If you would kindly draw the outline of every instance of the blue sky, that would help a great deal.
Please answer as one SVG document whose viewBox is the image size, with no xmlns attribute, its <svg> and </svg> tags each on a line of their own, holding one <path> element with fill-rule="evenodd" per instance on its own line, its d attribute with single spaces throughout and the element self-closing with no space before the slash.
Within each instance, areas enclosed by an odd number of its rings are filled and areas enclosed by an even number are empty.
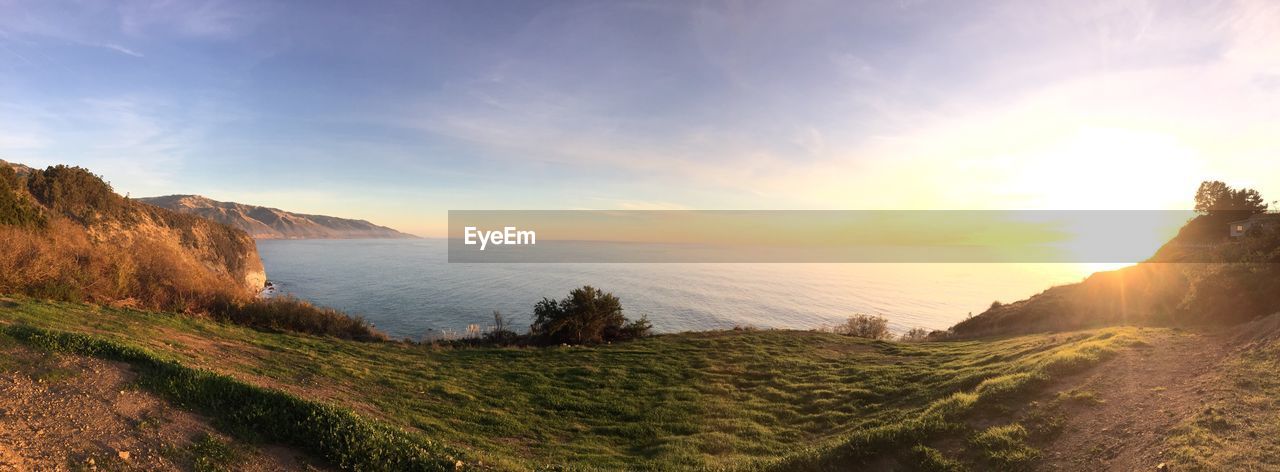
<svg viewBox="0 0 1280 472">
<path fill-rule="evenodd" d="M 703 209 L 876 209 L 1185 208 L 1199 179 L 1217 178 L 1280 195 L 1280 6 L 1263 1 L 699 2 L 436 2 L 0 1 L 0 158 L 40 166 L 64 162 L 89 167 L 132 196 L 188 193 L 297 211 L 367 219 L 420 234 L 442 235 L 446 209 L 698 208 Z"/>
</svg>

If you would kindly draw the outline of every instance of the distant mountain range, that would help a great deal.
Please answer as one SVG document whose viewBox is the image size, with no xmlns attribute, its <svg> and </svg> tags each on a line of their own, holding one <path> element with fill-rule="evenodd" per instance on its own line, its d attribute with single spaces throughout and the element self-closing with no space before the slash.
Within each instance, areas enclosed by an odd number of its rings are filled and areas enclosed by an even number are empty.
<svg viewBox="0 0 1280 472">
<path fill-rule="evenodd" d="M 170 195 L 136 199 L 142 202 L 182 213 L 190 214 L 206 218 L 244 230 L 255 239 L 355 239 L 368 238 L 391 239 L 417 237 L 383 226 L 379 226 L 363 220 L 346 219 L 328 216 L 293 213 L 278 209 L 231 202 L 221 202 L 197 195 Z"/>
</svg>

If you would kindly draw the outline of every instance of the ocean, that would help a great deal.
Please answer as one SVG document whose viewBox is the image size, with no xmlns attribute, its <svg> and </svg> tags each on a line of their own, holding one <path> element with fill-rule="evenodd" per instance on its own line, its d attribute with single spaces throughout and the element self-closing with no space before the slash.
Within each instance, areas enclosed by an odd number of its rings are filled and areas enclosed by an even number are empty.
<svg viewBox="0 0 1280 472">
<path fill-rule="evenodd" d="M 881 314 L 890 320 L 890 328 L 898 333 L 911 328 L 944 329 L 970 315 L 982 312 L 994 301 L 1009 302 L 1023 299 L 1054 285 L 1077 282 L 1096 270 L 1112 268 L 1070 263 L 962 263 L 766 264 L 727 263 L 711 264 L 664 263 L 644 264 L 542 264 L 448 263 L 446 240 L 260 240 L 257 244 L 270 281 L 283 293 L 362 316 L 393 337 L 419 339 L 445 331 L 464 331 L 469 324 L 490 325 L 497 309 L 522 330 L 530 324 L 534 304 L 543 298 L 563 298 L 571 289 L 590 284 L 620 297 L 627 318 L 647 317 L 659 333 L 744 327 L 804 329 L 833 325 L 855 313 Z"/>
</svg>

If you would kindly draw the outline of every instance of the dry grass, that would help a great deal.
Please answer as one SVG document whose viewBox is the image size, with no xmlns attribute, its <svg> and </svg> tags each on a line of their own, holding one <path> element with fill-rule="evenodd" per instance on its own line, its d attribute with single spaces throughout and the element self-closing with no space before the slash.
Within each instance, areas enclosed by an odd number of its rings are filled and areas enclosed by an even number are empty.
<svg viewBox="0 0 1280 472">
<path fill-rule="evenodd" d="M 257 300 L 255 284 L 263 281 L 262 267 L 251 238 L 242 231 L 201 218 L 181 214 L 126 199 L 114 193 L 108 184 L 82 168 L 52 167 L 23 180 L 11 175 L 0 176 L 0 214 L 7 215 L 0 219 L 0 293 L 24 294 L 43 299 L 199 314 L 267 330 L 286 330 L 358 340 L 386 339 L 363 320 L 293 299 Z M 17 224 L 29 220 L 24 213 L 34 212 L 40 224 Z"/>
<path fill-rule="evenodd" d="M 0 227 L 0 292 L 23 293 L 42 298 L 64 301 L 111 303 L 177 311 L 197 311 L 219 297 L 245 296 L 243 286 L 228 275 L 210 270 L 174 242 L 143 236 L 96 242 L 85 228 L 66 219 L 54 218 L 45 229 Z"/>
<path fill-rule="evenodd" d="M 174 240 L 142 235 L 111 242 L 95 241 L 83 227 L 64 218 L 55 218 L 43 229 L 0 226 L 0 293 L 19 293 L 50 300 L 94 303 L 125 307 L 159 309 L 194 314 L 206 314 L 216 319 L 268 330 L 291 331 L 357 340 L 381 340 L 386 338 L 362 319 L 350 317 L 336 310 L 314 306 L 306 302 L 290 298 L 260 300 L 227 272 L 213 270 Z"/>
</svg>

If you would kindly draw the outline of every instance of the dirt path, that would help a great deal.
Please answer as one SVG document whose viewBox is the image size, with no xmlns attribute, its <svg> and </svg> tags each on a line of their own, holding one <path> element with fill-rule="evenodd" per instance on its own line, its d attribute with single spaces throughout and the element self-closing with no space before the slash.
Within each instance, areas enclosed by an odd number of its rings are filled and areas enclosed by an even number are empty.
<svg viewBox="0 0 1280 472">
<path fill-rule="evenodd" d="M 1153 470 L 1169 458 L 1163 457 L 1164 440 L 1175 427 L 1201 410 L 1205 402 L 1211 401 L 1220 383 L 1217 366 L 1228 350 L 1226 336 L 1209 335 L 1178 331 L 1150 330 L 1149 346 L 1123 350 L 1114 358 L 1079 376 L 1062 379 L 1046 389 L 1051 394 L 1066 391 L 1092 392 L 1100 402 L 1069 402 L 1065 403 L 1062 430 L 1046 444 L 1037 445 L 1042 451 L 1040 470 L 1119 470 L 1128 471 Z"/>
<path fill-rule="evenodd" d="M 41 353 L 11 344 L 0 348 L 0 471 L 56 470 L 192 470 L 197 462 L 234 470 L 309 470 L 299 455 L 283 448 L 258 448 L 236 443 L 209 426 L 207 419 L 172 407 L 156 396 L 129 387 L 135 375 L 126 364 L 83 357 Z"/>
</svg>

